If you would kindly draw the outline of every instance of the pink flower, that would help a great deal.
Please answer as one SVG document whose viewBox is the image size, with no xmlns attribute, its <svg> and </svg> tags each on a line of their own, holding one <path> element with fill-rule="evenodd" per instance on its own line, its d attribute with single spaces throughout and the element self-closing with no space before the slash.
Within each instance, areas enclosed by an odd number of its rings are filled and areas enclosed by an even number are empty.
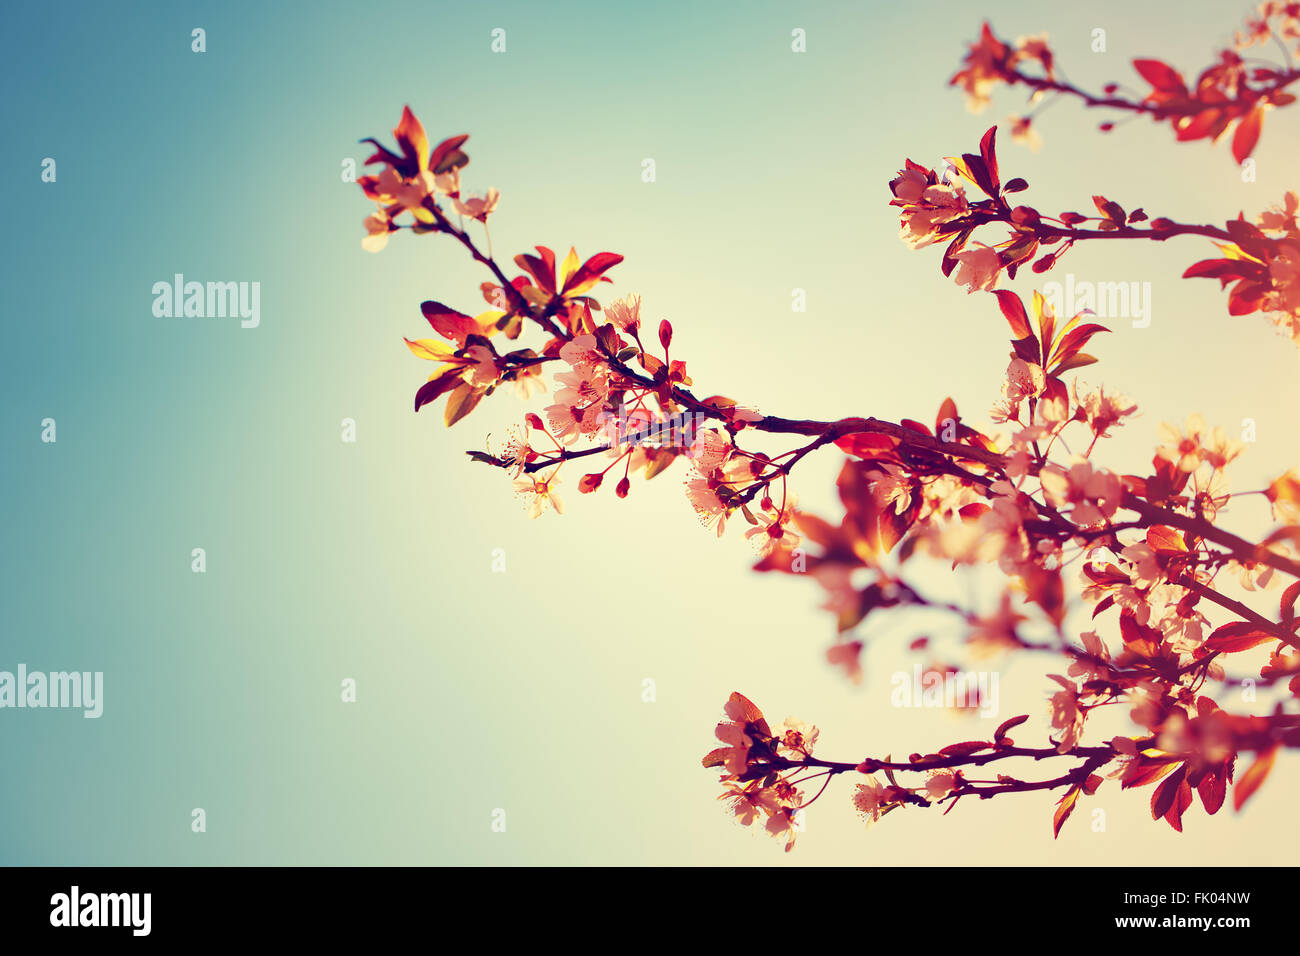
<svg viewBox="0 0 1300 956">
<path fill-rule="evenodd" d="M 995 286 L 1002 267 L 1002 263 L 998 251 L 982 243 L 976 242 L 956 254 L 959 265 L 954 277 L 956 283 L 967 287 L 968 293 L 983 290 L 991 290 Z"/>
<path fill-rule="evenodd" d="M 719 723 L 715 729 L 715 737 L 728 746 L 724 759 L 724 765 L 729 773 L 738 775 L 744 773 L 748 764 L 748 753 L 754 741 L 744 731 L 744 722 L 728 721 Z"/>
<path fill-rule="evenodd" d="M 499 376 L 496 359 L 491 349 L 481 345 L 475 345 L 466 350 L 465 354 L 469 361 L 466 366 L 470 371 L 472 385 L 483 387 L 494 384 Z"/>
<path fill-rule="evenodd" d="M 1142 590 L 1150 588 L 1164 576 L 1156 557 L 1154 549 L 1144 541 L 1125 547 L 1121 552 L 1124 559 L 1130 563 L 1129 573 L 1132 586 Z"/>
<path fill-rule="evenodd" d="M 780 750 L 784 751 L 786 755 L 796 758 L 807 756 L 811 756 L 819 734 L 818 728 L 808 725 L 793 717 L 788 717 L 777 731 L 775 735 Z"/>
<path fill-rule="evenodd" d="M 585 406 L 593 403 L 603 403 L 609 393 L 609 383 L 602 370 L 589 365 L 580 365 L 569 372 L 556 374 L 555 379 L 557 384 L 565 387 L 558 390 L 555 397 L 558 404 Z"/>
<path fill-rule="evenodd" d="M 1241 454 L 1245 446 L 1243 441 L 1232 439 L 1228 439 L 1223 427 L 1217 427 L 1209 432 L 1203 432 L 1200 437 L 1201 443 L 1201 453 L 1204 459 L 1215 469 L 1221 469 Z"/>
<path fill-rule="evenodd" d="M 686 453 L 692 464 L 699 473 L 707 475 L 722 466 L 734 448 L 729 438 L 716 428 L 698 430 L 691 446 Z"/>
<path fill-rule="evenodd" d="M 842 668 L 849 679 L 854 683 L 860 683 L 862 676 L 862 669 L 860 659 L 860 655 L 863 645 L 862 641 L 850 641 L 833 644 L 826 652 L 826 659 L 831 665 Z"/>
<path fill-rule="evenodd" d="M 898 202 L 904 204 L 919 204 L 929 183 L 926 171 L 918 166 L 910 165 L 899 172 L 899 176 L 890 183 L 892 193 Z"/>
<path fill-rule="evenodd" d="M 1109 650 L 1105 643 L 1095 631 L 1081 633 L 1084 656 L 1076 658 L 1069 666 L 1068 675 L 1073 678 L 1081 678 L 1086 681 L 1104 679 L 1110 674 L 1107 665 L 1110 660 Z"/>
<path fill-rule="evenodd" d="M 1073 681 L 1059 675 L 1047 675 L 1064 688 L 1052 696 L 1050 703 L 1051 724 L 1053 728 L 1060 732 L 1060 740 L 1057 746 L 1057 753 L 1067 753 L 1077 745 L 1084 726 L 1085 715 L 1078 705 L 1078 690 Z"/>
<path fill-rule="evenodd" d="M 1027 147 L 1032 151 L 1036 152 L 1042 147 L 1042 141 L 1037 131 L 1033 128 L 1031 118 L 1022 116 L 1014 116 L 1009 118 L 1011 125 L 1011 137 L 1014 142 Z"/>
<path fill-rule="evenodd" d="M 1158 457 L 1175 464 L 1182 472 L 1194 472 L 1202 460 L 1204 452 L 1201 443 L 1202 435 L 1206 429 L 1205 422 L 1199 414 L 1193 414 L 1186 420 L 1185 433 L 1179 431 L 1176 426 L 1163 422 L 1158 428 L 1163 444 L 1157 451 Z"/>
<path fill-rule="evenodd" d="M 506 442 L 498 457 L 507 463 L 507 469 L 513 478 L 519 478 L 533 453 L 527 441 L 527 428 L 516 425 L 508 427 Z"/>
<path fill-rule="evenodd" d="M 391 220 L 385 211 L 381 209 L 365 219 L 364 224 L 368 234 L 362 241 L 362 245 L 365 250 L 374 253 L 381 251 L 387 244 L 389 233 L 394 228 Z"/>
<path fill-rule="evenodd" d="M 958 85 L 966 92 L 968 110 L 974 114 L 983 111 L 991 101 L 990 93 L 997 84 L 1006 80 L 1009 51 L 1006 45 L 996 38 L 986 22 L 983 27 L 979 41 L 971 45 L 963 62 L 965 67 L 950 79 L 949 85 Z"/>
<path fill-rule="evenodd" d="M 873 775 L 867 775 L 865 781 L 855 786 L 852 798 L 854 807 L 863 815 L 869 825 L 880 818 L 882 808 L 885 803 L 885 788 Z"/>
<path fill-rule="evenodd" d="M 436 176 L 426 169 L 421 170 L 409 179 L 404 177 L 391 166 L 387 166 L 373 179 L 373 184 L 367 192 L 368 197 L 385 206 L 395 204 L 403 211 L 409 211 L 421 223 L 430 224 L 435 222 L 435 216 L 424 205 L 424 201 L 436 192 Z"/>
<path fill-rule="evenodd" d="M 599 431 L 603 423 L 604 408 L 598 403 L 584 407 L 562 403 L 558 403 L 547 407 L 544 411 L 555 438 L 565 444 L 570 444 L 582 435 L 589 435 Z"/>
<path fill-rule="evenodd" d="M 891 510 L 898 515 L 904 513 L 911 504 L 911 479 L 900 466 L 887 463 L 878 465 L 879 471 L 872 471 L 873 479 L 870 484 L 872 494 L 879 508 Z"/>
<path fill-rule="evenodd" d="M 900 236 L 906 244 L 913 248 L 919 248 L 930 245 L 950 236 L 953 230 L 944 233 L 939 227 L 968 213 L 969 207 L 962 187 L 943 184 L 929 185 L 924 189 L 917 204 L 905 207 L 900 218 Z"/>
<path fill-rule="evenodd" d="M 547 391 L 547 386 L 540 365 L 521 366 L 515 370 L 513 380 L 516 396 L 524 400 L 528 400 L 536 393 L 541 393 Z"/>
<path fill-rule="evenodd" d="M 987 616 L 972 616 L 970 622 L 973 628 L 967 638 L 967 643 L 973 647 L 974 656 L 985 656 L 1006 650 L 1014 650 L 1022 645 L 1017 633 L 1017 626 L 1027 618 L 1012 609 L 1010 592 L 1004 590 L 998 610 Z"/>
<path fill-rule="evenodd" d="M 721 499 L 712 480 L 707 477 L 696 477 L 685 482 L 687 496 L 699 519 L 706 528 L 712 528 L 716 522 L 716 535 L 722 537 L 728 511 L 727 507 Z"/>
<path fill-rule="evenodd" d="M 780 807 L 769 816 L 765 827 L 768 833 L 775 837 L 785 836 L 787 840 L 784 852 L 790 852 L 795 842 L 798 831 L 795 821 L 795 814 L 799 812 L 796 807 L 786 806 Z"/>
<path fill-rule="evenodd" d="M 933 801 L 942 799 L 958 787 L 956 776 L 952 771 L 942 770 L 929 774 L 926 785 L 926 793 L 928 798 Z"/>
<path fill-rule="evenodd" d="M 524 499 L 530 518 L 537 518 L 545 511 L 548 505 L 558 514 L 563 514 L 563 502 L 553 489 L 560 482 L 553 472 L 549 479 L 541 479 L 528 476 L 517 478 L 514 484 L 516 495 Z"/>
<path fill-rule="evenodd" d="M 1102 386 L 1095 391 L 1079 397 L 1075 388 L 1075 399 L 1086 415 L 1088 423 L 1094 434 L 1099 437 L 1106 437 L 1110 428 L 1123 424 L 1122 419 L 1136 412 L 1137 404 L 1127 396 L 1120 394 L 1107 394 Z"/>
<path fill-rule="evenodd" d="M 797 497 L 790 492 L 782 506 L 765 512 L 759 520 L 759 524 L 747 531 L 745 536 L 755 543 L 762 557 L 766 557 L 776 550 L 789 549 L 799 546 L 801 536 L 788 527 L 793 516 Z"/>
<path fill-rule="evenodd" d="M 1239 562 L 1234 560 L 1227 563 L 1226 570 L 1237 574 L 1239 583 L 1242 588 L 1249 591 L 1263 590 L 1277 584 L 1278 580 L 1274 575 L 1274 570 L 1272 566 L 1259 562 Z"/>
<path fill-rule="evenodd" d="M 1223 472 L 1216 469 L 1209 472 L 1207 477 L 1204 471 L 1194 474 L 1190 486 L 1193 508 L 1196 513 L 1213 521 L 1220 511 L 1225 510 L 1231 497 L 1227 478 Z"/>
<path fill-rule="evenodd" d="M 461 215 L 486 223 L 488 215 L 494 211 L 499 202 L 500 194 L 495 188 L 489 188 L 484 198 L 471 197 L 465 200 L 455 199 L 453 203 L 456 209 Z"/>
<path fill-rule="evenodd" d="M 604 367 L 605 358 L 598 348 L 596 337 L 592 334 L 584 334 L 574 338 L 562 347 L 559 354 L 561 359 L 576 370 L 590 370 Z"/>
<path fill-rule="evenodd" d="M 1285 232 L 1297 228 L 1296 216 L 1300 205 L 1300 199 L 1295 191 L 1289 191 L 1285 194 L 1282 206 L 1275 206 L 1260 214 L 1257 221 L 1261 229 L 1278 232 Z"/>
<path fill-rule="evenodd" d="M 759 786 L 752 782 L 746 785 L 742 785 L 733 780 L 726 780 L 723 785 L 727 788 L 719 798 L 728 802 L 729 808 L 743 826 L 750 826 L 764 814 L 769 814 L 776 809 L 776 802 L 770 791 Z"/>
<path fill-rule="evenodd" d="M 1013 358 L 1007 369 L 1003 387 L 1003 397 L 1014 411 L 1018 411 L 1019 404 L 1026 399 L 1034 398 L 1042 394 L 1046 386 L 1046 377 L 1042 367 L 1019 358 Z"/>
<path fill-rule="evenodd" d="M 1102 524 L 1115 514 L 1123 498 L 1124 485 L 1120 476 L 1103 469 L 1094 469 L 1090 462 L 1079 458 L 1066 470 L 1057 465 L 1050 465 L 1044 468 L 1039 476 L 1046 499 L 1055 507 L 1073 506 L 1070 516 L 1074 522 L 1082 527 L 1094 527 Z"/>
<path fill-rule="evenodd" d="M 605 310 L 606 318 L 621 330 L 633 335 L 638 329 L 640 324 L 641 296 L 637 294 L 629 294 L 606 305 Z"/>
</svg>

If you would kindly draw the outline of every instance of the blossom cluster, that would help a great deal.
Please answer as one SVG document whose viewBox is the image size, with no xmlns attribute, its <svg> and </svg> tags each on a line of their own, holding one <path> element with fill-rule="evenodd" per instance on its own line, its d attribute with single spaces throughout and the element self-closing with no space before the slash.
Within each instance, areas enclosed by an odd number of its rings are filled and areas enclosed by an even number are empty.
<svg viewBox="0 0 1300 956">
<path fill-rule="evenodd" d="M 970 44 L 960 70 L 951 77 L 948 84 L 963 89 L 969 110 L 980 113 L 990 105 L 992 92 L 1001 85 L 1022 85 L 1030 89 L 1030 105 L 1041 108 L 1055 96 L 1073 96 L 1088 105 L 1169 122 L 1179 142 L 1206 139 L 1216 142 L 1232 129 L 1232 154 L 1239 164 L 1251 155 L 1258 141 L 1265 116 L 1272 109 L 1293 104 L 1297 98 L 1286 89 L 1300 78 L 1300 71 L 1291 66 L 1291 53 L 1300 53 L 1300 4 L 1265 0 L 1237 33 L 1231 46 L 1220 51 L 1216 60 L 1189 83 L 1180 72 L 1162 60 L 1146 58 L 1133 60 L 1133 67 L 1150 88 L 1146 95 L 1134 100 L 1121 95 L 1119 83 L 1108 83 L 1099 94 L 1089 93 L 1061 79 L 1046 35 L 1019 38 L 1011 44 L 997 37 L 986 21 L 976 42 Z M 1036 150 L 1042 145 L 1031 114 L 1010 117 L 1013 139 Z M 1284 64 L 1261 65 L 1252 47 L 1274 44 L 1284 53 Z M 1104 38 L 1094 37 L 1094 49 L 1104 53 Z M 1099 126 L 1104 133 L 1114 129 L 1116 122 L 1108 120 Z"/>
<path fill-rule="evenodd" d="M 853 806 L 870 823 L 893 811 L 1032 790 L 1062 790 L 1052 825 L 1058 831 L 1079 801 L 1113 778 L 1125 789 L 1153 784 L 1152 815 L 1178 829 L 1196 791 L 1209 814 L 1221 807 L 1230 782 L 1238 808 L 1263 781 L 1279 750 L 1300 746 L 1300 651 L 1295 606 L 1300 590 L 1300 468 L 1278 476 L 1264 488 L 1230 489 L 1230 472 L 1245 445 L 1193 414 L 1181 425 L 1160 425 L 1149 469 L 1129 474 L 1105 463 L 1105 438 L 1133 425 L 1138 403 L 1123 393 L 1076 377 L 1098 359 L 1085 349 L 1106 330 L 1087 311 L 1060 317 L 1039 292 L 1028 301 L 997 283 L 1026 264 L 1045 272 L 1076 242 L 1102 237 L 1164 239 L 1188 233 L 1217 239 L 1224 258 L 1199 263 L 1186 273 L 1231 283 L 1230 312 L 1268 311 L 1294 336 L 1300 244 L 1295 193 L 1250 224 L 1240 217 L 1221 228 L 1155 220 L 1096 195 L 1096 218 L 1068 212 L 1054 218 L 1008 200 L 1028 183 L 1001 178 L 991 129 L 976 152 L 951 158 L 943 174 L 909 161 L 890 185 L 904 241 L 916 248 L 947 241 L 942 269 L 997 308 L 1011 331 L 1007 366 L 988 369 L 988 423 L 964 419 L 951 397 L 941 402 L 932 422 L 855 417 L 824 421 L 767 415 L 724 395 L 697 397 L 668 320 L 650 321 L 639 294 L 610 298 L 601 292 L 622 255 L 558 256 L 546 245 L 513 257 L 513 277 L 493 256 L 486 226 L 500 199 L 495 189 L 476 200 L 461 193 L 465 135 L 433 146 L 408 108 L 394 131 L 395 151 L 372 140 L 379 172 L 358 182 L 377 209 L 366 221 L 365 248 L 377 250 L 398 230 L 446 235 L 489 271 L 478 291 L 487 308 L 472 314 L 430 299 L 419 306 L 433 336 L 405 341 L 412 354 L 435 365 L 414 396 L 416 411 L 444 399 L 444 423 L 455 425 L 506 384 L 521 400 L 541 403 L 473 460 L 505 472 L 531 516 L 563 511 L 561 471 L 576 466 L 578 493 L 596 493 L 609 474 L 617 499 L 677 464 L 685 497 L 704 527 L 721 536 L 739 515 L 758 554 L 755 570 L 812 577 L 824 591 L 836 634 L 825 658 L 856 681 L 862 679 L 863 621 L 922 607 L 949 614 L 962 648 L 975 656 L 1044 652 L 1058 658 L 1036 747 L 1019 746 L 1007 735 L 1030 715 L 1007 720 L 989 740 L 962 741 L 928 754 L 831 762 L 814 755 L 818 731 L 792 719 L 774 730 L 750 700 L 733 693 L 704 765 L 720 770 L 726 807 L 743 825 L 759 824 L 792 847 L 804 813 L 837 775 L 854 774 Z M 928 597 L 908 578 L 915 561 L 994 569 L 1004 582 L 990 605 L 965 607 Z M 845 456 L 837 481 L 841 512 L 823 517 L 802 509 L 788 479 L 803 458 L 833 446 Z M 1271 717 L 1232 713 L 1207 693 L 1235 668 L 1257 666 L 1257 683 L 1280 694 Z M 1038 39 L 994 49 L 969 65 L 971 90 L 987 92 L 987 77 L 1033 60 L 1052 73 L 1051 51 Z M 1056 778 L 973 777 L 968 768 L 1023 757 L 1071 764 Z M 1228 528 L 1242 494 L 1264 498 L 1277 529 L 1257 542 Z M 1089 743 L 1091 713 L 1117 704 L 1128 709 L 1135 733 Z M 1088 630 L 1067 634 L 1071 598 L 1093 610 Z M 977 228 L 1007 227 L 1010 237 L 992 246 L 970 241 Z M 759 434 L 799 442 L 776 455 L 753 447 Z M 1221 581 L 1235 581 L 1254 598 L 1249 605 L 1224 594 Z M 935 659 L 926 673 L 950 674 L 952 665 Z M 929 636 L 917 636 L 910 647 L 929 652 Z M 1235 773 L 1242 754 L 1253 756 L 1245 773 Z"/>
<path fill-rule="evenodd" d="M 1228 314 L 1267 313 L 1279 330 L 1300 346 L 1300 233 L 1297 229 L 1297 195 L 1293 191 L 1251 223 L 1241 217 L 1227 221 L 1223 227 L 1179 223 L 1164 217 L 1151 218 L 1142 207 L 1131 211 L 1102 195 L 1091 196 L 1096 215 L 1067 211 L 1054 216 L 1008 198 L 1029 188 L 1025 179 L 1001 180 L 996 152 L 995 126 L 981 140 L 979 152 L 946 159 L 943 173 L 909 160 L 889 184 L 892 197 L 889 204 L 900 209 L 900 239 L 912 249 L 947 242 L 940 269 L 970 292 L 994 290 L 1003 276 L 1014 280 L 1018 269 L 1028 264 L 1035 275 L 1050 271 L 1079 242 L 1104 239 L 1165 241 L 1181 234 L 1213 238 L 1223 257 L 1200 261 L 1187 269 L 1183 276 L 1218 278 L 1222 287 L 1233 286 L 1228 299 Z M 984 227 L 1002 228 L 1006 237 L 990 245 L 972 238 Z M 971 199 L 967 188 L 978 189 L 986 198 Z"/>
<path fill-rule="evenodd" d="M 1224 256 L 1199 262 L 1187 269 L 1183 277 L 1205 277 L 1218 279 L 1222 288 L 1233 285 L 1228 302 L 1230 315 L 1265 312 L 1281 331 L 1300 346 L 1300 231 L 1297 227 L 1298 198 L 1296 191 L 1288 191 L 1281 204 L 1260 214 L 1253 225 L 1243 219 L 1229 220 L 1224 227 L 1231 241 L 1217 244 Z"/>
</svg>

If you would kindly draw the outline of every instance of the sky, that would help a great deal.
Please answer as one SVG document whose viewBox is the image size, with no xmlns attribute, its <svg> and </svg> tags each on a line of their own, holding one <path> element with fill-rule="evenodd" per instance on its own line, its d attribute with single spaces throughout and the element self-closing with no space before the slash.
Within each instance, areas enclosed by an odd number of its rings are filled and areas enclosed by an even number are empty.
<svg viewBox="0 0 1300 956">
<path fill-rule="evenodd" d="M 567 514 L 528 521 L 504 476 L 465 458 L 529 409 L 502 393 L 449 431 L 437 410 L 412 413 L 411 397 L 428 373 L 401 342 L 427 333 L 417 305 L 429 297 L 476 312 L 483 272 L 440 236 L 397 236 L 379 256 L 360 249 L 368 203 L 344 175 L 411 105 L 434 139 L 469 132 L 466 188 L 502 190 L 491 233 L 499 259 L 540 246 L 624 254 L 606 296 L 640 292 L 649 321 L 668 317 L 699 394 L 723 393 L 785 417 L 931 419 L 946 396 L 973 420 L 987 416 L 1007 362 L 1006 326 L 990 296 L 969 295 L 939 274 L 937 249 L 910 251 L 899 240 L 887 184 L 907 156 L 926 165 L 974 148 L 985 129 L 1025 107 L 1021 92 L 1000 89 L 989 112 L 973 116 L 947 81 L 986 15 L 1004 38 L 1046 32 L 1072 82 L 1092 90 L 1113 79 L 1140 89 L 1131 58 L 1156 55 L 1191 73 L 1210 62 L 1247 10 L 1212 2 L 1159 5 L 928 4 L 475 4 L 269 5 L 240 2 L 112 6 L 54 3 L 13 10 L 3 38 L 6 230 L 7 346 L 0 355 L 0 425 L 5 433 L 2 669 L 103 671 L 105 712 L 0 711 L 0 746 L 15 773 L 1 798 L 0 861 L 12 864 L 448 864 L 851 865 L 1296 863 L 1300 842 L 1287 798 L 1298 768 L 1286 757 L 1243 814 L 1189 812 L 1182 836 L 1149 820 L 1146 792 L 1099 791 L 1104 831 L 1081 815 L 1052 841 L 1050 794 L 1030 794 L 862 825 L 839 783 L 812 808 L 794 854 L 724 817 L 714 772 L 699 767 L 728 694 L 739 689 L 776 720 L 792 714 L 823 728 L 819 752 L 832 759 L 924 751 L 979 736 L 1018 712 L 1046 731 L 1047 680 L 1042 660 L 999 660 L 1000 714 L 984 719 L 889 706 L 890 675 L 916 663 L 905 647 L 918 634 L 958 641 L 929 618 L 867 625 L 866 680 L 854 687 L 823 661 L 834 630 L 814 583 L 757 574 L 738 531 L 718 542 L 698 526 L 674 469 L 620 500 L 567 487 Z M 1258 487 L 1296 462 L 1297 355 L 1260 317 L 1230 318 L 1215 284 L 1178 277 L 1214 247 L 1187 237 L 1167 244 L 1090 243 L 1073 251 L 1066 266 L 1079 280 L 1151 282 L 1152 323 L 1096 339 L 1101 364 L 1079 375 L 1134 396 L 1142 411 L 1109 446 L 1116 471 L 1148 463 L 1159 425 L 1196 411 L 1232 430 L 1252 418 L 1259 436 L 1238 468 L 1239 487 Z M 1190 223 L 1255 215 L 1295 186 L 1296 114 L 1279 110 L 1265 124 L 1255 182 L 1244 182 L 1224 145 L 1176 144 L 1169 130 L 1142 120 L 1099 134 L 1100 115 L 1062 101 L 1041 113 L 1039 153 L 1002 141 L 1002 171 L 1030 181 L 1026 200 L 1046 210 L 1086 209 L 1093 193 Z M 153 285 L 181 273 L 190 281 L 260 282 L 260 321 L 155 316 Z M 802 462 L 794 483 L 806 508 L 830 511 L 840 455 Z M 935 585 L 984 607 L 997 596 L 987 580 L 932 574 Z M 1241 505 L 1243 531 L 1268 527 L 1262 507 Z M 1106 30 L 1107 52 L 1091 51 L 1093 29 Z M 1029 296 L 1028 272 L 1009 287 Z"/>
</svg>

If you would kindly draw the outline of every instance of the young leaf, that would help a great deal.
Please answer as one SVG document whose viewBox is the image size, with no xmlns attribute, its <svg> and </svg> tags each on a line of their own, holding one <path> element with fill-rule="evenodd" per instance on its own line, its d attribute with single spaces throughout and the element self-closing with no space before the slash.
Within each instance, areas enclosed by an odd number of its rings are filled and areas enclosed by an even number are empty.
<svg viewBox="0 0 1300 956">
<path fill-rule="evenodd" d="M 485 389 L 473 387 L 469 382 L 464 382 L 451 393 L 447 403 L 444 416 L 446 425 L 450 427 L 473 411 L 485 393 Z"/>
<path fill-rule="evenodd" d="M 1233 792 L 1234 804 L 1234 810 L 1239 810 L 1265 780 L 1271 770 L 1276 756 L 1277 746 L 1275 745 L 1258 754 L 1255 760 L 1237 782 Z"/>
<path fill-rule="evenodd" d="M 1158 91 L 1164 93 L 1183 94 L 1187 92 L 1183 79 L 1177 71 L 1163 62 L 1155 59 L 1134 59 L 1133 65 L 1140 75 Z"/>
<path fill-rule="evenodd" d="M 1053 831 L 1054 839 L 1058 837 L 1061 828 L 1073 811 L 1080 793 L 1080 787 L 1076 785 L 1071 787 L 1059 802 L 1053 816 Z"/>
<path fill-rule="evenodd" d="M 1239 123 L 1233 137 L 1232 150 L 1234 158 L 1239 165 L 1252 153 L 1261 131 L 1264 110 L 1262 106 L 1256 105 Z"/>
<path fill-rule="evenodd" d="M 1247 621 L 1239 621 L 1222 626 L 1210 635 L 1205 644 L 1207 650 L 1228 653 L 1233 653 L 1248 650 L 1266 642 L 1276 639 L 1274 635 L 1257 625 Z"/>
</svg>

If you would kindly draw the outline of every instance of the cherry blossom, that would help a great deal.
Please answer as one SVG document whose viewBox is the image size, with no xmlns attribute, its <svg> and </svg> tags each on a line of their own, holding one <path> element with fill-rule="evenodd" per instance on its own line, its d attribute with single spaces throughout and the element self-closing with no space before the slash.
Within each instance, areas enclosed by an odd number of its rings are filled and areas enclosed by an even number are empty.
<svg viewBox="0 0 1300 956">
<path fill-rule="evenodd" d="M 894 813 L 1033 791 L 1057 791 L 1052 833 L 1108 779 L 1124 790 L 1151 786 L 1151 815 L 1179 831 L 1196 792 L 1207 815 L 1219 812 L 1230 784 L 1238 811 L 1265 780 L 1278 752 L 1295 748 L 1296 699 L 1300 699 L 1300 467 L 1258 482 L 1238 465 L 1246 444 L 1194 413 L 1180 426 L 1143 424 L 1138 401 L 1108 383 L 1084 387 L 1071 374 L 1104 358 L 1108 331 L 1088 311 L 1058 316 L 1043 293 L 995 287 L 1033 281 L 1080 243 L 1103 239 L 1138 243 L 1192 236 L 1217 242 L 1222 258 L 1196 263 L 1185 276 L 1221 280 L 1232 315 L 1264 311 L 1293 334 L 1300 328 L 1300 243 L 1295 192 L 1249 222 L 1243 214 L 1221 226 L 1180 223 L 1092 195 L 1093 213 L 1046 214 L 1022 202 L 1027 182 L 1001 174 L 993 128 L 972 152 L 946 158 L 943 174 L 908 159 L 889 185 L 903 240 L 916 249 L 944 243 L 940 270 L 969 291 L 1010 354 L 995 364 L 973 356 L 958 398 L 992 407 L 990 424 L 968 419 L 951 396 L 902 420 L 855 416 L 822 420 L 763 413 L 750 403 L 711 391 L 689 357 L 689 324 L 644 321 L 641 295 L 606 296 L 621 254 L 559 255 L 541 244 L 502 263 L 477 238 L 500 195 L 462 196 L 463 134 L 432 145 L 409 108 L 394 131 L 394 150 L 374 141 L 376 173 L 358 182 L 375 209 L 365 221 L 365 248 L 376 251 L 399 236 L 441 235 L 489 273 L 468 298 L 490 308 L 465 312 L 432 298 L 418 304 L 432 337 L 404 341 L 434 372 L 416 383 L 415 411 L 440 404 L 448 428 L 507 392 L 536 406 L 471 461 L 505 472 L 531 518 L 565 508 L 555 489 L 574 467 L 580 496 L 610 495 L 609 508 L 670 469 L 702 526 L 720 537 L 737 525 L 758 550 L 754 571 L 816 582 L 828 632 L 808 652 L 866 694 L 880 691 L 863 666 L 869 642 L 903 639 L 909 653 L 925 655 L 925 673 L 947 677 L 985 655 L 1040 655 L 1058 662 L 1046 715 L 1014 715 L 993 731 L 925 753 L 831 760 L 816 752 L 818 729 L 793 717 L 773 730 L 751 700 L 733 692 L 703 764 L 718 771 L 723 804 L 734 818 L 793 847 L 802 819 L 839 775 L 855 774 L 851 805 L 870 823 Z M 1171 122 L 1180 138 L 1255 136 L 1264 110 L 1280 105 L 1290 74 L 1245 77 L 1230 60 L 1213 67 L 1192 94 L 1170 67 L 1140 60 L 1153 91 L 1130 110 Z M 986 27 L 954 81 L 979 106 L 999 84 L 1028 85 L 1037 95 L 1070 95 L 1044 36 L 1003 43 Z M 836 455 L 835 504 L 816 513 L 798 505 L 804 461 L 815 455 Z M 1249 27 L 1249 36 L 1297 41 L 1299 22 L 1289 7 L 1268 6 Z M 924 561 L 980 584 L 977 599 L 927 593 Z M 1255 681 L 1269 705 L 1239 712 L 1230 695 L 1208 696 L 1245 676 Z M 1102 707 L 1133 730 L 1101 741 L 1087 716 Z M 1148 451 L 1134 459 L 1108 448 L 1118 428 Z M 610 519 L 612 546 L 636 547 L 637 535 Z M 1212 97 L 1234 81 L 1245 91 L 1241 109 Z M 1036 769 L 1023 777 L 996 763 L 1024 758 Z M 1070 614 L 1090 615 L 1081 634 Z M 779 362 L 782 377 L 805 374 Z"/>
</svg>

